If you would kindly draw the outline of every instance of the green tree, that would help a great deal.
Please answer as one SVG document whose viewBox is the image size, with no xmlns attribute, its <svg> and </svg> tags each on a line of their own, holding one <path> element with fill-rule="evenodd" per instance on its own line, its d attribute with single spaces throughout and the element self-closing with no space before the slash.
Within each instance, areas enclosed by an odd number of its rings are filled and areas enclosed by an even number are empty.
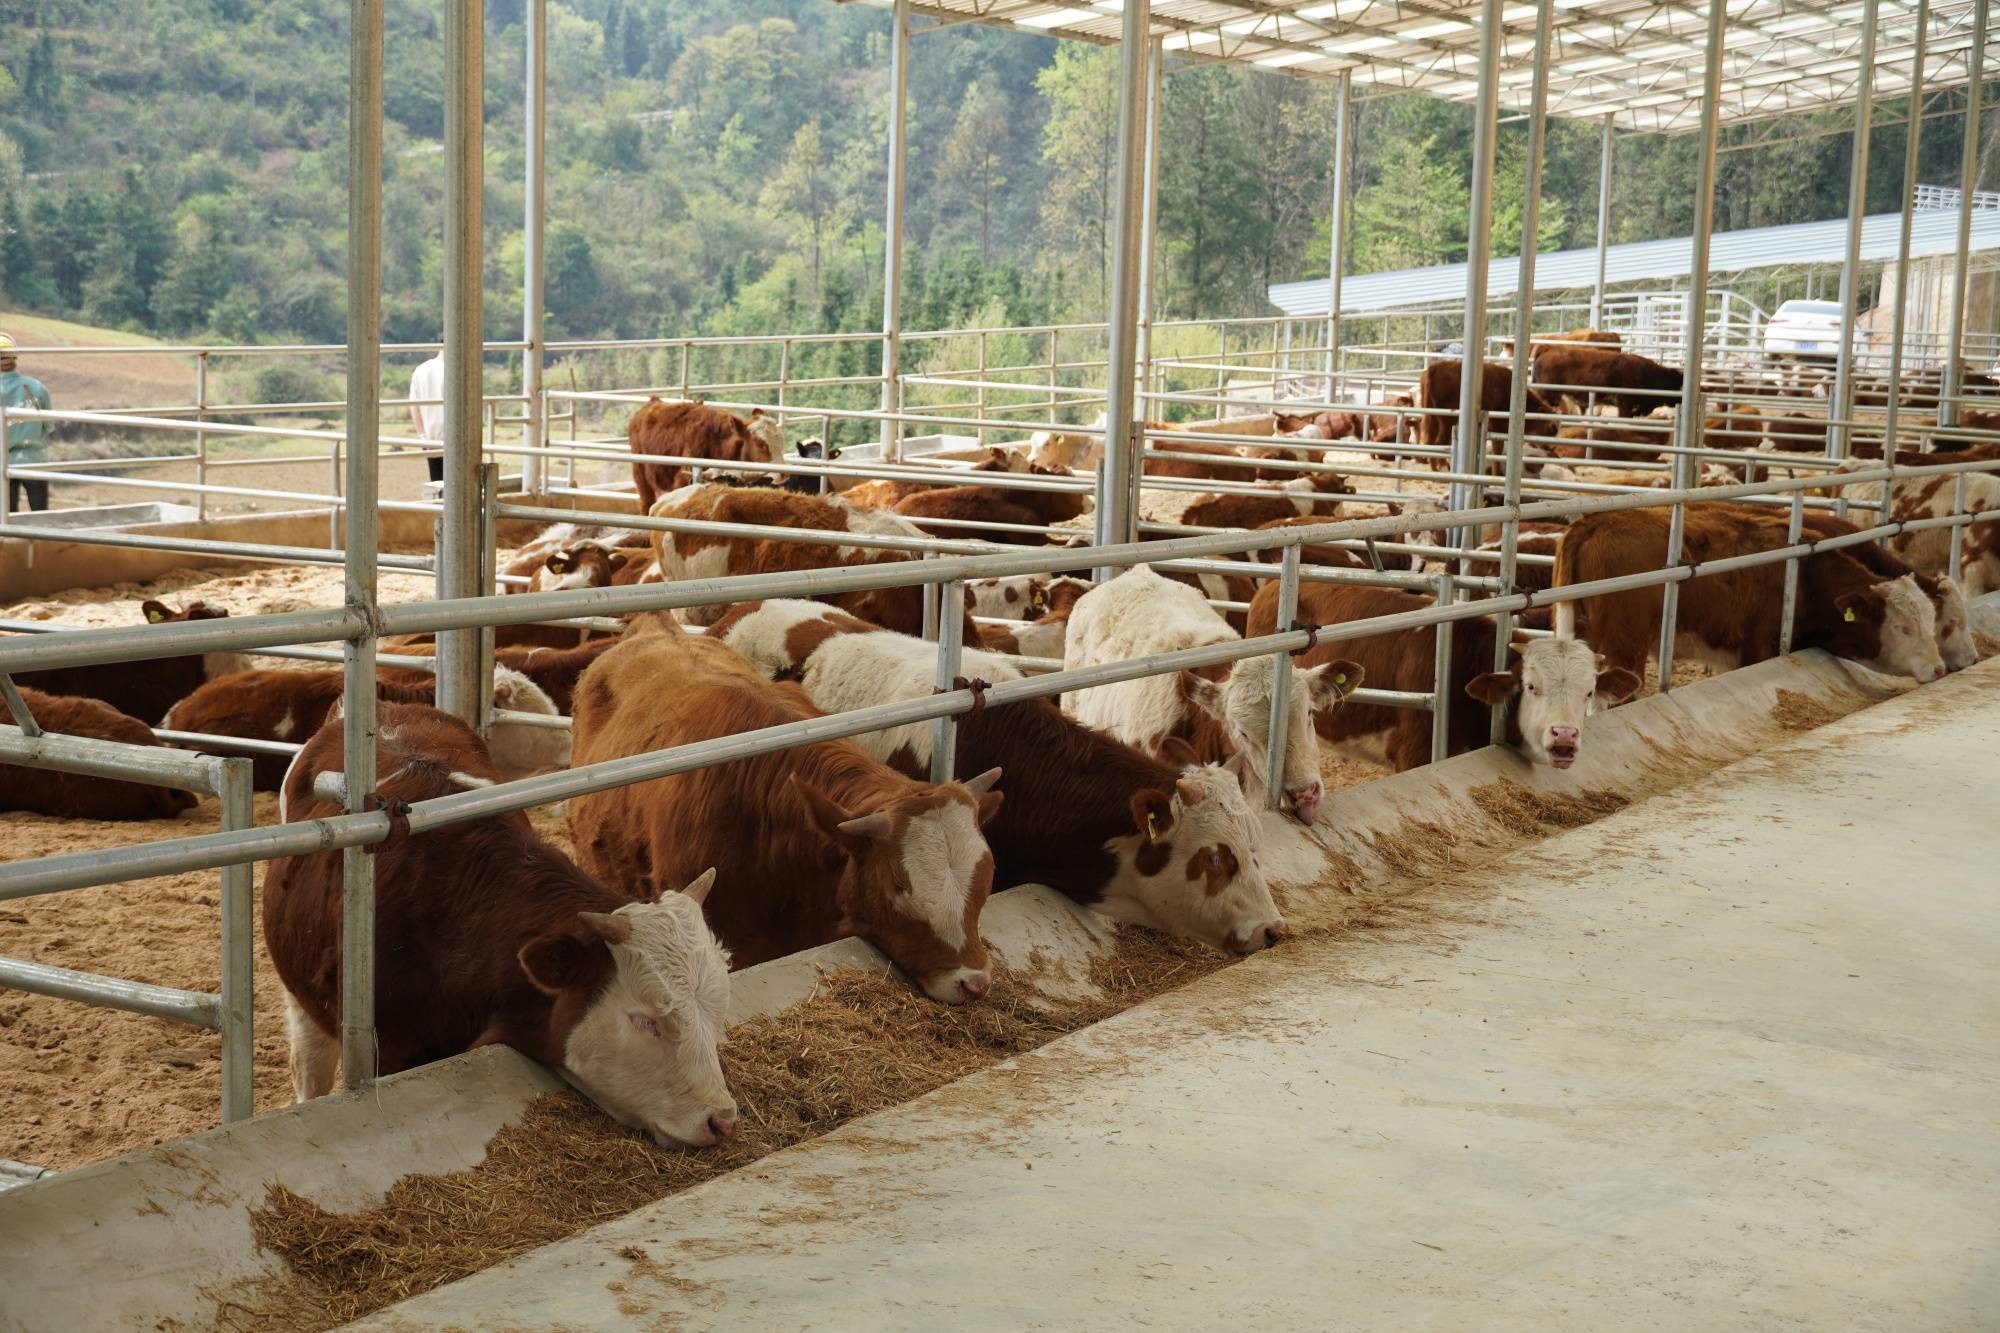
<svg viewBox="0 0 2000 1333">
<path fill-rule="evenodd" d="M 843 231 L 838 192 L 828 165 L 820 123 L 817 117 L 802 124 L 793 138 L 789 153 L 763 193 L 765 207 L 794 217 L 808 242 L 814 306 L 823 301 L 825 256 L 828 244 Z"/>
<path fill-rule="evenodd" d="M 1433 138 L 1419 142 L 1395 141 L 1375 148 L 1377 181 L 1356 191 L 1352 206 L 1354 272 L 1369 273 L 1455 262 L 1465 257 L 1468 204 L 1461 173 L 1442 159 Z"/>
<path fill-rule="evenodd" d="M 247 287 L 236 286 L 236 273 L 231 257 L 210 225 L 197 215 L 185 217 L 176 230 L 172 253 L 153 295 L 154 317 L 168 333 L 183 335 L 198 332 L 209 326 L 211 311 L 234 289 L 240 294 L 232 305 L 231 316 L 239 325 L 259 307 Z"/>
<path fill-rule="evenodd" d="M 560 223 L 551 228 L 545 242 L 545 296 L 548 314 L 567 333 L 580 335 L 597 330 L 593 318 L 603 297 L 603 283 L 588 232 L 569 223 Z"/>
<path fill-rule="evenodd" d="M 1109 297 L 1108 236 L 1111 220 L 1111 192 L 1116 171 L 1118 83 L 1118 54 L 1113 48 L 1064 44 L 1057 47 L 1054 61 L 1036 77 L 1035 86 L 1048 101 L 1049 115 L 1044 125 L 1042 155 L 1049 176 L 1042 197 L 1042 224 L 1057 264 L 1066 255 L 1096 275 L 1094 296 L 1100 310 Z"/>
<path fill-rule="evenodd" d="M 977 218 L 981 261 L 991 261 L 993 216 L 999 195 L 1008 183 L 1007 141 L 1010 109 L 1004 94 L 990 79 L 979 79 L 967 86 L 949 138 L 945 141 L 939 173 L 940 183 L 968 206 Z"/>
</svg>

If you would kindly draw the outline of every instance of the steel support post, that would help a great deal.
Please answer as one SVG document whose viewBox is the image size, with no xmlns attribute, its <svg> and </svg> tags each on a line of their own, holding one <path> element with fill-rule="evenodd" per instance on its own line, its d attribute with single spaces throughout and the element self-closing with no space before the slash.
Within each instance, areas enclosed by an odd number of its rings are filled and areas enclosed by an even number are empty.
<svg viewBox="0 0 2000 1333">
<path fill-rule="evenodd" d="M 372 626 L 377 613 L 378 481 L 379 447 L 383 0 L 351 0 L 351 40 L 348 264 L 346 526 L 344 596 L 346 607 Z M 341 938 L 341 1040 L 343 1076 L 348 1087 L 361 1087 L 375 1078 L 375 861 L 362 847 L 348 847 L 342 853 L 343 904 Z M 343 645 L 343 761 L 345 808 L 350 815 L 366 810 L 374 791 L 376 735 L 376 644 L 372 629 Z M 462 631 L 452 639 L 477 638 Z"/>
<path fill-rule="evenodd" d="M 883 328 L 881 348 L 881 405 L 884 413 L 900 413 L 901 401 L 899 375 L 903 254 L 905 218 L 905 172 L 907 149 L 907 96 L 911 0 L 894 0 L 890 49 L 888 148 L 884 248 Z M 902 423 L 888 419 L 883 424 L 884 458 L 901 458 Z"/>
<path fill-rule="evenodd" d="M 1478 72 L 1468 224 L 1468 257 L 1462 343 L 1460 396 L 1453 471 L 1462 474 L 1483 473 L 1486 418 L 1480 407 L 1491 244 L 1492 193 L 1498 117 L 1498 64 L 1504 37 L 1502 25 L 1503 0 L 1482 0 Z M 1450 700 L 1449 684 L 1452 626 L 1446 621 L 1434 630 L 1438 671 L 1433 682 L 1433 761 L 1440 760 L 1448 753 Z M 1477 489 L 1464 481 L 1450 484 L 1448 507 L 1457 511 L 1476 506 Z M 1461 551 L 1473 543 L 1471 531 L 1462 527 L 1440 533 L 1439 544 Z M 1454 593 L 1449 577 L 1438 581 L 1438 605 L 1449 605 Z M 1445 574 L 1454 575 L 1463 572 L 1459 561 L 1446 559 Z"/>
<path fill-rule="evenodd" d="M 1603 119 L 1596 244 L 1596 274 L 1590 310 L 1590 326 L 1599 328 L 1603 317 L 1607 283 L 1611 182 L 1613 163 L 1615 115 L 1607 112 Z"/>
<path fill-rule="evenodd" d="M 221 1119 L 226 1123 L 254 1115 L 254 952 L 256 931 L 253 907 L 255 864 L 247 861 L 220 869 L 221 979 Z M 239 757 L 214 760 L 214 784 L 219 796 L 221 829 L 226 832 L 253 829 L 255 822 L 252 759 Z"/>
<path fill-rule="evenodd" d="M 1711 0 L 1708 15 L 1704 73 L 1699 164 L 1689 280 L 1683 323 L 1683 389 L 1675 424 L 1675 442 L 1683 450 L 1695 448 L 1702 438 L 1704 339 L 1709 260 L 1715 188 L 1721 80 L 1727 12 L 1724 0 Z M 1680 585 L 1677 581 L 1664 586 L 1659 646 L 1659 691 L 1670 689 Z M 1685 520 L 1685 501 L 1673 505 L 1664 568 L 1680 563 Z M 1677 451 L 1671 464 L 1674 487 L 1690 488 L 1695 473 L 1689 454 Z"/>
<path fill-rule="evenodd" d="M 446 153 L 443 392 L 445 424 L 441 545 L 438 555 L 438 589 L 440 600 L 478 596 L 480 555 L 483 329 L 482 325 L 483 193 L 483 0 L 446 0 L 445 45 L 446 68 L 445 127 Z M 479 676 L 480 642 L 478 633 L 458 631 L 437 636 L 438 706 L 477 727 L 490 677 L 483 684 Z"/>
<path fill-rule="evenodd" d="M 546 0 L 525 0 L 525 24 L 523 302 L 523 392 L 525 399 L 521 440 L 528 449 L 539 448 L 547 439 L 544 391 L 544 253 L 546 106 Z M 522 489 L 529 494 L 540 494 L 545 486 L 546 458 L 530 453 L 522 461 Z"/>
<path fill-rule="evenodd" d="M 1877 42 L 1879 0 L 1866 0 L 1863 12 L 1862 36 L 1855 99 L 1855 126 L 1851 158 L 1846 242 L 1841 272 L 1840 291 L 1842 340 L 1838 350 L 1835 381 L 1829 411 L 1835 423 L 1828 433 L 1828 456 L 1843 459 L 1851 453 L 1854 360 L 1856 353 L 1862 231 L 1865 212 L 1869 158 L 1869 139 L 1873 108 L 1875 51 Z"/>
<path fill-rule="evenodd" d="M 1504 503 L 1511 508 L 1518 506 L 1524 453 L 1526 394 L 1531 371 L 1530 346 L 1544 158 L 1549 52 L 1554 0 L 1537 0 L 1535 62 L 1527 121 L 1529 140 L 1524 182 L 1515 337 L 1504 470 Z M 1499 576 L 1503 594 L 1512 593 L 1517 563 L 1519 522 L 1517 518 L 1503 522 Z M 1493 670 L 1502 671 L 1508 667 L 1513 615 L 1502 611 L 1495 618 Z M 1494 745 L 1505 742 L 1507 707 L 1491 709 L 1489 738 Z M 1552 432 L 1552 423 L 1539 423 L 1538 431 Z"/>
<path fill-rule="evenodd" d="M 1937 419 L 1940 425 L 1955 425 L 1960 417 L 1957 396 L 1962 390 L 1962 360 L 1969 274 L 1970 238 L 1974 199 L 1979 179 L 1980 136 L 1985 51 L 1989 19 L 1989 0 L 1975 0 L 1972 42 L 1967 54 L 1967 67 L 1971 74 L 1967 84 L 1964 135 L 1961 163 L 1961 187 L 1949 315 L 1946 329 L 1945 366 L 1941 380 Z M 1951 545 L 1955 554 L 1959 544 L 1956 540 Z"/>
<path fill-rule="evenodd" d="M 1335 397 L 1339 365 L 1340 319 L 1344 270 L 1344 242 L 1347 225 L 1348 164 L 1351 153 L 1351 71 L 1341 70 L 1336 80 L 1335 138 L 1329 223 L 1329 277 L 1325 372 L 1327 381 L 1326 398 L 1330 403 Z"/>
<path fill-rule="evenodd" d="M 1127 0 L 1122 15 L 1116 196 L 1109 294 L 1104 486 L 1097 500 L 1094 537 L 1099 545 L 1137 541 L 1137 502 L 1142 463 L 1132 368 L 1136 360 L 1138 297 L 1140 282 L 1140 219 L 1145 210 L 1143 170 L 1147 56 L 1151 47 L 1150 0 Z"/>
<path fill-rule="evenodd" d="M 1269 717 L 1269 736 L 1265 776 L 1268 807 L 1281 811 L 1287 808 L 1285 771 L 1290 713 L 1292 658 L 1288 650 L 1273 653 L 1272 695 Z M 1283 549 L 1280 568 L 1279 601 L 1274 633 L 1287 633 L 1297 621 L 1301 546 L 1294 542 Z"/>
<path fill-rule="evenodd" d="M 937 638 L 938 649 L 934 684 L 939 691 L 949 691 L 962 673 L 964 584 L 953 580 L 936 586 L 941 609 L 950 608 L 939 616 Z M 932 720 L 931 783 L 952 782 L 955 767 L 956 715 L 947 714 Z"/>
<path fill-rule="evenodd" d="M 1901 381 L 1911 280 L 1910 255 L 1921 136 L 1921 113 L 1931 0 L 1918 0 L 1916 15 L 1917 30 L 1912 50 L 1909 110 L 1906 114 L 1906 144 L 1897 258 L 1898 276 L 1892 322 L 1888 391 L 1883 430 L 1883 462 L 1894 462 L 1900 413 Z M 1894 474 L 1883 481 L 1877 522 L 1889 522 L 1894 513 Z"/>
<path fill-rule="evenodd" d="M 1164 45 L 1157 38 L 1148 44 L 1145 140 L 1142 187 L 1145 203 L 1141 218 L 1141 229 L 1138 310 L 1137 398 L 1142 414 L 1144 399 L 1151 389 L 1152 349 L 1152 326 L 1154 318 L 1159 178 L 1159 131 L 1163 109 Z"/>
<path fill-rule="evenodd" d="M 203 352 L 197 354 L 195 378 L 196 394 L 196 418 L 198 422 L 206 422 L 208 355 Z M 195 433 L 196 459 L 196 484 L 204 488 L 207 484 L 208 444 L 206 432 L 198 429 Z M 207 517 L 208 493 L 205 489 L 197 492 L 197 518 L 204 521 Z"/>
</svg>

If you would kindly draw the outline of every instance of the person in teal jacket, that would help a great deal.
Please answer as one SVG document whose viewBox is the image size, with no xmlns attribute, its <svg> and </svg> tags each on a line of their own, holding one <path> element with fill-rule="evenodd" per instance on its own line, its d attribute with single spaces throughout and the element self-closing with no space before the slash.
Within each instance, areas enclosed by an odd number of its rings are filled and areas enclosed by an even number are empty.
<svg viewBox="0 0 2000 1333">
<path fill-rule="evenodd" d="M 39 480 L 17 479 L 10 474 L 14 468 L 34 465 L 46 461 L 46 440 L 50 423 L 42 419 L 9 419 L 6 444 L 9 471 L 8 509 L 19 510 L 24 495 L 30 509 L 46 510 L 48 506 L 48 482 Z M 0 334 L 0 400 L 7 408 L 28 407 L 51 410 L 51 400 L 47 389 L 41 382 L 18 371 L 15 357 L 16 343 L 10 335 Z"/>
</svg>

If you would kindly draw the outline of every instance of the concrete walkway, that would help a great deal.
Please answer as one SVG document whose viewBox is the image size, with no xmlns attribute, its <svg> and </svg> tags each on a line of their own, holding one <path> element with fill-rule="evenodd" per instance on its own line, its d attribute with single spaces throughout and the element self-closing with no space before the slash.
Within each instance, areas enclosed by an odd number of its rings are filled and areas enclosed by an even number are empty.
<svg viewBox="0 0 2000 1333">
<path fill-rule="evenodd" d="M 2000 669 L 1997 661 L 1851 717 L 1527 853 L 1434 897 L 1404 925 L 1265 953 L 1019 1060 L 377 1317 L 375 1327 L 1190 1328 L 1975 1328 L 2000 1314 Z"/>
</svg>

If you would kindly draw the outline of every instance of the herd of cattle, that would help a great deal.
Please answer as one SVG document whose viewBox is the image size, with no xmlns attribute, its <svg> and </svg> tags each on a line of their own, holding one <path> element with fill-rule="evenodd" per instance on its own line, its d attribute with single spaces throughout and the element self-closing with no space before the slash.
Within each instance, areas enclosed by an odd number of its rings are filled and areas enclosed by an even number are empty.
<svg viewBox="0 0 2000 1333">
<path fill-rule="evenodd" d="M 1433 687 L 1435 629 L 1423 626 L 1311 646 L 1282 677 L 1270 655 L 976 709 L 959 718 L 952 781 L 933 783 L 928 722 L 733 761 L 569 800 L 573 862 L 516 813 L 393 838 L 376 850 L 380 1068 L 386 1073 L 497 1041 L 558 1066 L 611 1113 L 666 1143 L 708 1145 L 732 1132 L 736 1111 L 716 1057 L 731 970 L 853 934 L 871 940 L 937 1001 L 977 1002 L 991 987 L 979 913 L 995 887 L 1039 882 L 1109 916 L 1245 955 L 1283 939 L 1287 927 L 1259 861 L 1261 805 L 1274 802 L 1306 826 L 1320 817 L 1322 746 L 1360 752 L 1405 771 L 1430 759 L 1430 714 L 1350 699 L 1359 686 L 1427 694 Z M 936 661 L 919 588 L 899 587 L 633 615 L 620 633 L 531 624 L 496 631 L 495 702 L 505 713 L 488 741 L 437 708 L 428 672 L 385 667 L 379 682 L 377 787 L 390 808 L 528 773 L 621 758 L 932 694 Z M 651 516 L 839 535 L 805 541 L 705 526 L 699 532 L 556 526 L 520 548 L 501 573 L 513 592 L 900 562 L 918 557 L 869 537 L 974 536 L 1039 543 L 1085 510 L 1082 487 L 1006 488 L 978 475 L 866 483 L 837 496 L 803 492 L 755 468 L 775 460 L 773 422 L 655 400 L 633 416 L 634 480 Z M 299 744 L 297 753 L 256 759 L 257 787 L 277 791 L 288 821 L 339 814 L 313 784 L 342 763 L 339 672 L 261 669 L 211 655 L 16 675 L 30 709 L 48 730 L 146 744 L 162 731 Z M 1167 573 L 1140 564 L 1101 584 L 1077 574 L 980 580 L 965 587 L 963 676 L 991 684 L 1020 678 L 1032 656 L 1079 668 L 1280 632 L 1276 579 Z M 1496 624 L 1486 617 L 1457 622 L 1448 663 L 1453 754 L 1485 745 L 1492 708 L 1527 761 L 1565 769 L 1581 761 L 1585 719 L 1634 693 L 1659 635 L 1662 595 L 1655 586 L 1529 609 L 1520 621 L 1555 633 L 1515 643 L 1508 669 L 1494 671 Z M 1933 528 L 1801 558 L 1792 642 L 1922 682 L 1976 661 L 1965 594 L 2000 586 L 1999 524 L 1963 529 L 1962 584 L 1945 573 L 1955 529 Z M 1190 441 L 1145 464 L 1148 475 L 1261 482 L 1259 493 L 1205 496 L 1183 518 L 1192 528 L 1276 528 L 1350 513 L 1352 489 L 1300 444 L 1377 432 L 1365 413 L 1210 422 L 1202 432 L 1266 437 L 1240 447 Z M 297 1096 L 329 1090 L 337 1053 L 342 858 L 334 851 L 272 861 L 262 889 L 266 945 L 284 986 Z M 1681 584 L 1680 650 L 1727 667 L 1777 655 L 1784 566 L 1766 563 Z M 1671 510 L 1640 507 L 1523 529 L 1521 550 L 1553 552 L 1554 566 L 1518 570 L 1523 591 L 1657 570 Z M 0 767 L 0 808 L 115 820 L 172 817 L 193 801 L 161 787 Z M 1686 507 L 1685 560 L 1706 561 L 1787 545 L 1785 510 L 1706 501 Z M 1431 597 L 1399 588 L 1306 580 L 1295 623 L 1322 628 L 1429 608 Z M 1562 360 L 1559 383 L 1598 392 L 1621 414 L 1677 373 L 1613 349 L 1618 365 Z M 994 450 L 969 471 L 1064 478 L 1090 462 L 1087 437 L 1044 433 L 1028 454 Z M 1923 516 L 1955 494 L 1927 483 L 1894 492 L 1896 515 Z M 1456 407 L 1456 363 L 1427 371 L 1418 398 Z M 145 603 L 154 624 L 227 615 L 219 608 Z M 1310 545 L 1307 566 L 1366 566 L 1350 549 Z M 1858 529 L 1815 509 L 1806 526 L 1816 540 Z M 1994 476 L 1973 475 L 1972 508 L 2000 508 Z M 430 635 L 384 640 L 384 653 L 430 655 Z M 1274 765 L 1273 714 L 1290 718 Z M 1536 349 L 1537 372 L 1555 356 L 1592 348 Z"/>
</svg>

